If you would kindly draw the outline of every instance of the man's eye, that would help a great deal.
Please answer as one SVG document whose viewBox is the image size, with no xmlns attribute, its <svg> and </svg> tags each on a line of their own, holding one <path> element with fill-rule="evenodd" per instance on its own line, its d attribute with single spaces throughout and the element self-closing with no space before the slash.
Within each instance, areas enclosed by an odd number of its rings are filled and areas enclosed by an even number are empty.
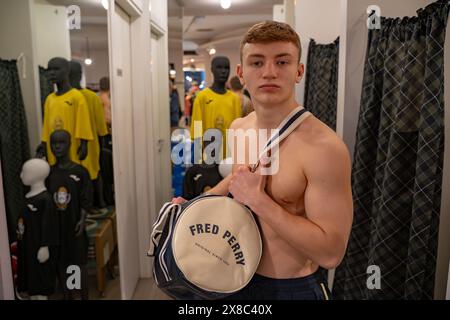
<svg viewBox="0 0 450 320">
<path fill-rule="evenodd" d="M 276 63 L 279 65 L 286 65 L 290 62 L 283 60 L 281 60 Z"/>
<path fill-rule="evenodd" d="M 256 61 L 252 63 L 252 65 L 258 67 L 262 66 L 263 62 L 262 64 L 262 61 Z"/>
</svg>

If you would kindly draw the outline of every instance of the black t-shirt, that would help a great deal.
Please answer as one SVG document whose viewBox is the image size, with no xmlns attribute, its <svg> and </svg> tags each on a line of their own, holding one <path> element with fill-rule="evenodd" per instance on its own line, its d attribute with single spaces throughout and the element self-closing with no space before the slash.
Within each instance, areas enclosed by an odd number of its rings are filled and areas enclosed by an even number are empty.
<svg viewBox="0 0 450 320">
<path fill-rule="evenodd" d="M 217 185 L 222 179 L 218 170 L 219 166 L 215 164 L 216 165 L 210 165 L 196 164 L 188 169 L 184 178 L 183 199 L 190 200 L 195 198 L 203 193 L 208 191 Z"/>
<path fill-rule="evenodd" d="M 48 180 L 48 189 L 51 195 L 59 220 L 59 257 L 58 262 L 63 265 L 84 265 L 87 261 L 87 254 L 88 240 L 85 230 L 81 236 L 76 237 L 75 230 L 77 224 L 81 218 L 81 209 L 91 209 L 93 198 L 93 188 L 88 171 L 80 165 L 73 162 L 69 168 L 58 168 L 56 165 L 51 167 L 51 171 Z"/>
<path fill-rule="evenodd" d="M 58 218 L 48 191 L 44 191 L 39 194 L 25 200 L 25 207 L 19 218 L 17 226 L 18 253 L 18 288 L 20 292 L 28 292 L 29 295 L 48 295 L 53 294 L 56 274 L 56 270 L 55 265 L 57 252 L 55 247 L 58 243 Z M 40 247 L 49 247 L 50 254 L 49 259 L 44 263 L 40 263 L 37 258 Z"/>
</svg>

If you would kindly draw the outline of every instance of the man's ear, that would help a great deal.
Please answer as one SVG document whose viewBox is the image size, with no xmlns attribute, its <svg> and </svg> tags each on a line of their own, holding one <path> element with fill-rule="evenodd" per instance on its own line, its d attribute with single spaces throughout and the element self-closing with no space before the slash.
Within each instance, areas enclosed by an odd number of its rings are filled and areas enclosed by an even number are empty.
<svg viewBox="0 0 450 320">
<path fill-rule="evenodd" d="M 242 85 L 245 86 L 245 82 L 243 76 L 243 69 L 242 64 L 238 64 L 236 69 L 236 73 L 239 78 Z"/>
<path fill-rule="evenodd" d="M 302 80 L 304 73 L 304 64 L 300 63 L 299 63 L 297 71 L 296 81 L 297 85 Z"/>
</svg>

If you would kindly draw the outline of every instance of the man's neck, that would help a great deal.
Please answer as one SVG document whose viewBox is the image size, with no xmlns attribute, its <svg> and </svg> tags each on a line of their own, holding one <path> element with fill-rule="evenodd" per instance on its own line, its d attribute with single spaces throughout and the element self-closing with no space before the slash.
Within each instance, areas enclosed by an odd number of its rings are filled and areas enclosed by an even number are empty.
<svg viewBox="0 0 450 320">
<path fill-rule="evenodd" d="M 257 119 L 257 124 L 258 128 L 263 129 L 276 129 L 280 124 L 293 110 L 300 105 L 293 99 L 292 100 L 282 104 L 276 106 L 272 105 L 265 105 L 259 104 L 255 101 L 254 109 L 256 113 Z"/>
</svg>

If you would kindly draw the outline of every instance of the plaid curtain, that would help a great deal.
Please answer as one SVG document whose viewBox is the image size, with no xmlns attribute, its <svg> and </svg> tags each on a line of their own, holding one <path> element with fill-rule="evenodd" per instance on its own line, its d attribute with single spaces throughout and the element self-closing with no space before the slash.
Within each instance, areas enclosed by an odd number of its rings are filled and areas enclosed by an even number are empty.
<svg viewBox="0 0 450 320">
<path fill-rule="evenodd" d="M 338 85 L 338 69 L 339 47 L 339 37 L 333 43 L 325 45 L 317 44 L 312 38 L 309 44 L 305 82 L 304 106 L 319 119 L 335 131 L 336 129 L 337 91 Z"/>
<path fill-rule="evenodd" d="M 433 299 L 439 223 L 444 145 L 444 40 L 449 7 L 446 1 L 439 1 L 417 11 L 418 17 L 393 19 L 381 18 L 381 30 L 370 30 L 364 75 L 362 96 L 356 142 L 352 176 L 354 203 L 354 222 L 345 258 L 336 272 L 333 295 L 337 299 Z M 381 273 L 381 290 L 370 290 L 367 285 L 368 279 L 372 273 L 368 273 L 368 266 L 378 266 Z"/>
<path fill-rule="evenodd" d="M 4 191 L 8 228 L 9 236 L 12 243 L 15 239 L 16 234 L 15 230 L 18 216 L 22 209 L 25 189 L 20 179 L 20 175 L 23 163 L 30 158 L 27 124 L 17 68 L 15 60 L 11 61 L 0 60 L 0 151 Z"/>
</svg>

